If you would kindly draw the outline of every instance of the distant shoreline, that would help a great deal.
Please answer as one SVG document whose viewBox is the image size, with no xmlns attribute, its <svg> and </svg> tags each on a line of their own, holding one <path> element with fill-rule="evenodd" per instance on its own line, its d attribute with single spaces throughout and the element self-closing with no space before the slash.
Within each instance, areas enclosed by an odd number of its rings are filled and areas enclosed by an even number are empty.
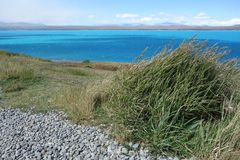
<svg viewBox="0 0 240 160">
<path fill-rule="evenodd" d="M 95 64 L 99 63 L 114 64 L 129 64 L 133 62 L 122 62 L 108 61 L 104 61 L 88 60 L 89 59 L 83 60 L 55 60 L 47 59 L 43 59 L 41 60 L 50 61 L 54 63 L 65 64 L 75 64 L 90 63 L 97 63 Z"/>
<path fill-rule="evenodd" d="M 240 30 L 240 25 L 228 26 L 197 26 L 177 25 L 167 25 L 169 26 L 161 25 L 157 25 L 147 26 L 143 25 L 135 26 L 118 26 L 113 25 L 93 26 L 51 26 L 43 25 L 37 26 L 33 26 L 9 25 L 1 25 L 0 23 L 0 30 Z"/>
<path fill-rule="evenodd" d="M 147 31 L 170 31 L 168 30 L 173 31 L 192 31 L 190 30 L 197 31 L 240 31 L 240 29 L 38 29 L 39 28 L 33 29 L 19 29 L 21 28 L 15 29 L 1 29 L 0 27 L 0 31 L 19 31 L 23 30 L 28 31 L 33 31 L 37 30 L 42 31 L 52 31 L 56 30 L 61 31 L 68 31 L 66 30 L 75 31 L 96 31 L 100 30 L 104 31 L 105 30 L 105 31 L 109 30 L 109 31 L 113 30 L 114 31 L 122 31 L 120 30 L 125 31 L 129 30 L 136 31 L 142 31 L 140 30 Z"/>
</svg>

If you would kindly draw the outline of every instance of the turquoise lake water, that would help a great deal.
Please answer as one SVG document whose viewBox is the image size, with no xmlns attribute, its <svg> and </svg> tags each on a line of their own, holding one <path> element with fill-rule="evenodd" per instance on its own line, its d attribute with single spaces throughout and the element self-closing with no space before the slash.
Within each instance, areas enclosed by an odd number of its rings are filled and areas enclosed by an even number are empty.
<svg viewBox="0 0 240 160">
<path fill-rule="evenodd" d="M 49 31 L 43 30 L 23 31 L 12 31 L 0 31 L 0 50 L 7 50 L 13 52 L 22 53 L 36 57 L 53 60 L 85 60 L 87 59 L 97 61 L 131 62 L 136 59 L 147 46 L 149 50 L 145 53 L 145 57 L 152 57 L 155 53 L 166 45 L 170 47 L 174 48 L 185 39 L 188 39 L 196 35 L 198 39 L 208 40 L 209 44 L 213 44 L 217 43 L 223 47 L 227 47 L 233 52 L 227 57 L 240 57 L 240 31 L 208 31 L 188 30 L 184 31 L 178 30 L 174 31 L 166 30 L 124 30 L 73 30 L 53 30 Z"/>
</svg>

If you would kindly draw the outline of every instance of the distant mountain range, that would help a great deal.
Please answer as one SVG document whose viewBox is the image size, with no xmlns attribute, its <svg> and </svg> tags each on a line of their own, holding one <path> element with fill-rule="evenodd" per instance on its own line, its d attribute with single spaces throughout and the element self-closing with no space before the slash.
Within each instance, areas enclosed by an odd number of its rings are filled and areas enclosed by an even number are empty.
<svg viewBox="0 0 240 160">
<path fill-rule="evenodd" d="M 0 22 L 0 30 L 20 30 L 18 29 L 27 30 L 33 30 L 37 29 L 42 30 L 112 30 L 161 30 L 240 30 L 240 23 L 239 25 L 229 26 L 194 26 L 178 24 L 170 23 L 167 22 L 165 23 L 154 25 L 131 24 L 119 25 L 109 25 L 89 26 L 72 26 L 66 25 L 59 26 L 39 24 L 35 24 L 22 22 L 18 23 L 8 23 Z"/>
<path fill-rule="evenodd" d="M 25 22 L 11 23 L 0 22 L 0 26 L 1 28 L 4 27 L 9 28 L 14 27 L 12 28 L 17 27 L 38 27 L 47 26 L 43 24 L 28 23 Z"/>
</svg>

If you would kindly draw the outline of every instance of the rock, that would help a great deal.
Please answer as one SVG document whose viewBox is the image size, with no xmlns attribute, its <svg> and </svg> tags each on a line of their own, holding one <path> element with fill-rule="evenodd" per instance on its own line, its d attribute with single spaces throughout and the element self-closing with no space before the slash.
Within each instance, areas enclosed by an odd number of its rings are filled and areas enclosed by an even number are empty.
<svg viewBox="0 0 240 160">
<path fill-rule="evenodd" d="M 135 152 L 133 151 L 129 151 L 129 156 L 134 156 L 135 154 Z"/>
<path fill-rule="evenodd" d="M 129 144 L 129 147 L 132 147 L 133 143 L 131 142 L 129 142 L 128 146 Z"/>
<path fill-rule="evenodd" d="M 123 147 L 121 150 L 122 153 L 126 155 L 128 154 L 128 152 L 127 148 Z"/>
<path fill-rule="evenodd" d="M 135 160 L 134 156 L 132 156 L 128 159 L 131 160 Z"/>
<path fill-rule="evenodd" d="M 137 150 L 139 148 L 139 144 L 137 143 L 133 145 L 132 144 L 132 148 L 135 150 Z"/>
<path fill-rule="evenodd" d="M 35 156 L 37 159 L 41 159 L 41 153 L 39 152 L 35 152 Z"/>
<path fill-rule="evenodd" d="M 8 155 L 4 154 L 0 157 L 3 159 L 7 158 L 7 156 Z"/>
</svg>

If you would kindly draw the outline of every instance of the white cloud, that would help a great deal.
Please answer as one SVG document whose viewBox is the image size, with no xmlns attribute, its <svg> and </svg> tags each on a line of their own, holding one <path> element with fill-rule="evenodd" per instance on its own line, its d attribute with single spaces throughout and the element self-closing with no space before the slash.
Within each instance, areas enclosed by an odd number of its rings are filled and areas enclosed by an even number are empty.
<svg viewBox="0 0 240 160">
<path fill-rule="evenodd" d="M 125 13 L 121 14 L 117 14 L 116 17 L 123 20 L 121 21 L 124 23 L 146 23 L 150 24 L 148 23 L 153 23 L 159 21 L 159 20 L 158 16 L 157 18 L 155 14 L 151 14 L 150 16 L 143 16 L 143 17 L 137 14 L 128 13 Z"/>
<path fill-rule="evenodd" d="M 75 8 L 71 8 L 68 6 L 63 6 L 56 0 L 50 0 L 52 1 L 46 0 L 0 0 L 0 21 L 7 22 L 25 22 L 34 23 L 55 24 L 78 24 L 81 19 L 80 18 L 80 17 L 84 17 L 83 10 L 79 10 Z"/>
<path fill-rule="evenodd" d="M 197 15 L 192 17 L 188 16 L 189 17 L 184 16 L 171 14 L 163 12 L 162 12 L 155 14 L 151 14 L 147 16 L 141 16 L 137 14 L 125 13 L 121 14 L 117 14 L 116 17 L 120 19 L 118 22 L 123 23 L 132 23 L 151 24 L 159 24 L 168 22 L 171 23 L 183 24 L 190 25 L 201 25 L 220 26 L 228 26 L 233 25 L 240 24 L 240 18 L 235 18 L 223 20 L 219 20 L 214 18 L 211 18 L 207 13 L 203 12 L 198 13 Z"/>
<path fill-rule="evenodd" d="M 141 18 L 137 21 L 145 23 L 146 22 L 156 22 L 160 19 L 159 18 L 149 17 L 143 17 Z"/>
<path fill-rule="evenodd" d="M 120 22 L 125 23 L 134 23 L 149 24 L 153 25 L 154 24 L 158 24 L 167 22 L 176 23 L 185 23 L 187 21 L 187 17 L 183 16 L 175 16 L 168 13 L 162 12 L 160 12 L 156 14 L 152 14 L 145 16 L 141 16 L 137 14 L 128 13 L 118 14 L 115 16 L 120 19 L 121 19 Z"/>
<path fill-rule="evenodd" d="M 227 23 L 231 25 L 233 25 L 240 24 L 240 18 L 234 18 L 227 21 Z"/>
<path fill-rule="evenodd" d="M 91 19 L 95 18 L 97 16 L 93 15 L 88 15 L 88 18 Z"/>
<path fill-rule="evenodd" d="M 207 13 L 201 12 L 195 15 L 190 16 L 186 16 L 172 13 L 161 12 L 145 14 L 131 13 L 121 13 L 114 15 L 108 15 L 100 14 L 88 10 L 85 8 L 79 8 L 79 6 L 73 6 L 67 3 L 62 3 L 58 0 L 0 0 L 0 21 L 7 22 L 18 22 L 41 23 L 53 25 L 73 25 L 98 24 L 102 23 L 107 24 L 117 24 L 132 23 L 151 24 L 149 25 L 165 23 L 167 22 L 172 23 L 176 23 L 192 25 L 209 25 L 214 26 L 220 25 L 224 26 L 240 24 L 240 17 L 234 17 L 227 19 L 217 19 L 208 15 Z"/>
<path fill-rule="evenodd" d="M 196 25 L 202 25 L 219 26 L 228 26 L 233 25 L 240 24 L 240 18 L 236 18 L 221 20 L 213 18 L 209 16 L 208 15 L 208 14 L 204 12 L 202 12 L 198 13 L 193 19 L 192 22 L 188 22 L 191 24 Z"/>
<path fill-rule="evenodd" d="M 197 14 L 194 18 L 199 19 L 208 19 L 209 17 L 205 12 L 201 12 Z"/>
<path fill-rule="evenodd" d="M 177 23 L 186 23 L 187 21 L 187 17 L 183 16 L 178 16 L 174 18 L 173 21 Z"/>
<path fill-rule="evenodd" d="M 159 12 L 158 15 L 161 16 L 170 16 L 170 14 L 165 12 Z"/>
<path fill-rule="evenodd" d="M 137 14 L 125 13 L 121 13 L 123 14 L 117 14 L 116 17 L 119 18 L 127 19 L 132 18 L 136 18 L 140 16 Z"/>
<path fill-rule="evenodd" d="M 203 20 L 199 20 L 193 21 L 193 24 L 198 25 L 203 25 L 218 26 L 228 26 L 240 24 L 240 18 L 236 18 L 223 20 L 219 20 L 211 18 Z"/>
</svg>

